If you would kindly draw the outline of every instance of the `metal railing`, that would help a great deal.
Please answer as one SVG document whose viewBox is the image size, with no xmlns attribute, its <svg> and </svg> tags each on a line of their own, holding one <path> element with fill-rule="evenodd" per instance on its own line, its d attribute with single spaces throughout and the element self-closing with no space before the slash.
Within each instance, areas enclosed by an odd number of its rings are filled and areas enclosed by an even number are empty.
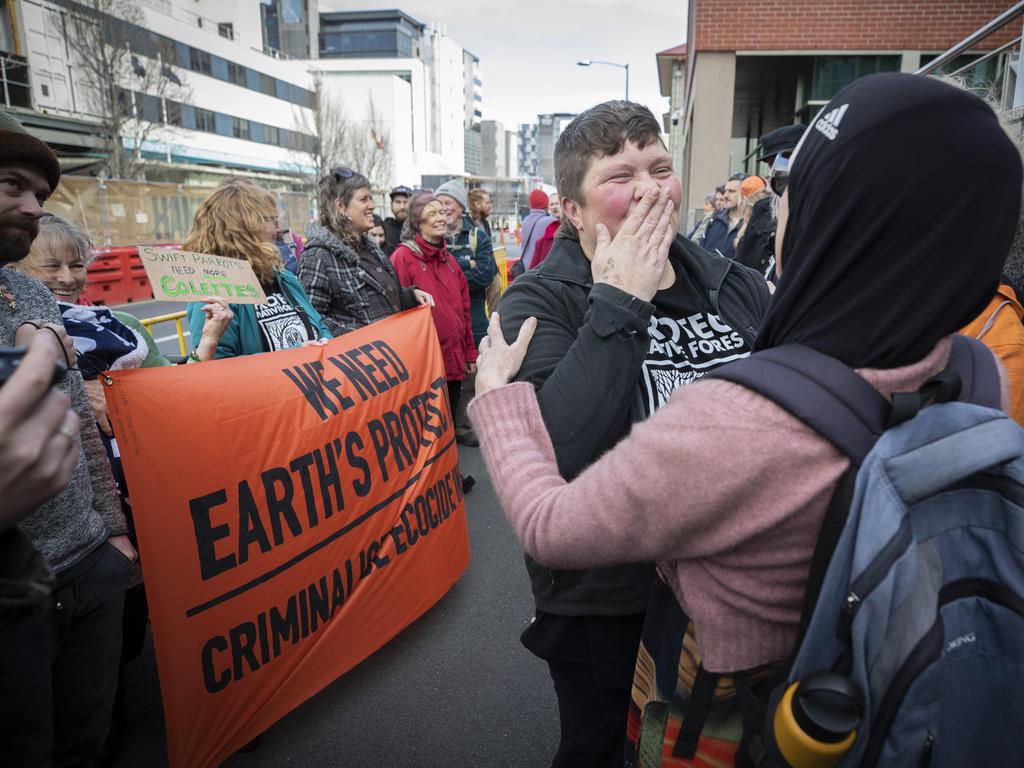
<svg viewBox="0 0 1024 768">
<path fill-rule="evenodd" d="M 182 356 L 188 356 L 188 351 L 184 336 L 183 324 L 182 322 L 186 315 L 186 311 L 181 311 L 155 316 L 150 318 L 140 319 L 141 324 L 151 333 L 153 325 L 169 322 L 174 322 L 179 345 L 180 352 Z"/>
<path fill-rule="evenodd" d="M 925 75 L 930 74 L 950 62 L 990 36 L 1002 29 L 1005 25 L 1024 14 L 1024 1 L 1015 4 L 997 17 L 968 36 L 932 61 L 918 69 L 915 74 Z M 973 61 L 968 65 L 950 74 L 958 74 L 999 53 L 1010 48 L 1021 40 L 1017 38 L 1001 48 L 978 60 Z"/>
</svg>

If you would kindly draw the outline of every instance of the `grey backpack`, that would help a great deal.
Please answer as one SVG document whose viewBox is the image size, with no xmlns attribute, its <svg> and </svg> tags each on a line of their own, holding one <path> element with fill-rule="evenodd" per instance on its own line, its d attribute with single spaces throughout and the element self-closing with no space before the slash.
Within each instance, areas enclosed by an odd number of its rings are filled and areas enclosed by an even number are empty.
<svg viewBox="0 0 1024 768">
<path fill-rule="evenodd" d="M 979 341 L 957 336 L 948 369 L 916 392 L 897 394 L 891 404 L 858 375 L 837 360 L 797 345 L 767 350 L 712 373 L 762 393 L 811 426 L 852 459 L 851 469 L 840 483 L 825 518 L 812 565 L 797 646 L 773 689 L 761 701 L 747 702 L 745 728 L 736 765 L 787 766 L 777 738 L 777 707 L 790 706 L 796 722 L 813 738 L 838 741 L 844 731 L 856 733 L 838 766 L 1024 766 L 1024 431 L 1000 410 L 1000 384 L 993 356 Z M 805 688 L 799 707 L 783 694 Z"/>
</svg>

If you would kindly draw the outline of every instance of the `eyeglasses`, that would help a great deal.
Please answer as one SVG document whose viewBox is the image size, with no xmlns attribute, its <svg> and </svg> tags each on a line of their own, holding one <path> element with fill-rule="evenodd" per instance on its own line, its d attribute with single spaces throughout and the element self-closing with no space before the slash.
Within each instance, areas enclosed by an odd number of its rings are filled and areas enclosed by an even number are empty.
<svg viewBox="0 0 1024 768">
<path fill-rule="evenodd" d="M 354 170 L 338 166 L 332 169 L 332 174 L 337 180 L 341 180 L 351 178 L 356 175 Z"/>
<path fill-rule="evenodd" d="M 771 171 L 769 183 L 772 190 L 776 195 L 781 196 L 785 191 L 788 185 L 790 162 L 789 158 L 780 154 L 776 158 Z"/>
</svg>

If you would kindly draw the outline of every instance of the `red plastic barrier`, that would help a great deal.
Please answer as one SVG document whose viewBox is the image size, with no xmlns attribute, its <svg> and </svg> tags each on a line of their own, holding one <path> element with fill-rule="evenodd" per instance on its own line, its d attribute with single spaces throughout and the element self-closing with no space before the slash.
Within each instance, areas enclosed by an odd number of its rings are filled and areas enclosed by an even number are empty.
<svg viewBox="0 0 1024 768">
<path fill-rule="evenodd" d="M 89 268 L 85 297 L 88 302 L 107 306 L 153 299 L 151 288 L 138 254 L 137 246 L 109 246 L 95 249 L 95 259 Z M 169 248 L 179 248 L 177 244 L 157 246 Z"/>
<path fill-rule="evenodd" d="M 514 279 L 514 275 L 512 271 L 513 266 L 521 260 L 521 256 L 507 259 L 505 263 L 506 277 L 507 284 L 511 284 Z"/>
</svg>

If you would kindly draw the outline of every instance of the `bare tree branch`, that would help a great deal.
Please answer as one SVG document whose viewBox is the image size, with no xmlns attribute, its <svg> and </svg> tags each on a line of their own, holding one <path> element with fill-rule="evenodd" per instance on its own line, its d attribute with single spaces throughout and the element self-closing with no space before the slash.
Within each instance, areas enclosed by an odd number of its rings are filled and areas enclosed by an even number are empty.
<svg viewBox="0 0 1024 768">
<path fill-rule="evenodd" d="M 158 130 L 165 133 L 174 130 L 167 122 L 175 123 L 175 107 L 166 102 L 187 103 L 191 102 L 191 92 L 180 73 L 170 67 L 177 60 L 173 44 L 163 44 L 159 50 L 153 51 L 153 40 L 144 29 L 145 15 L 138 5 L 127 0 L 80 0 L 70 5 L 66 28 L 68 46 L 72 54 L 78 83 L 84 92 L 91 112 L 101 120 L 108 155 L 107 170 L 113 178 L 135 178 L 143 173 L 145 164 L 141 146 Z"/>
<path fill-rule="evenodd" d="M 317 77 L 314 83 L 314 98 L 310 116 L 299 114 L 296 119 L 303 131 L 314 136 L 316 140 L 316 149 L 312 156 L 319 175 L 327 174 L 331 168 L 341 165 L 360 172 L 368 178 L 375 189 L 382 189 L 390 181 L 392 170 L 392 153 L 390 132 L 385 126 L 371 94 L 367 107 L 367 119 L 360 121 L 350 120 L 341 101 L 330 96 L 321 79 Z"/>
</svg>

